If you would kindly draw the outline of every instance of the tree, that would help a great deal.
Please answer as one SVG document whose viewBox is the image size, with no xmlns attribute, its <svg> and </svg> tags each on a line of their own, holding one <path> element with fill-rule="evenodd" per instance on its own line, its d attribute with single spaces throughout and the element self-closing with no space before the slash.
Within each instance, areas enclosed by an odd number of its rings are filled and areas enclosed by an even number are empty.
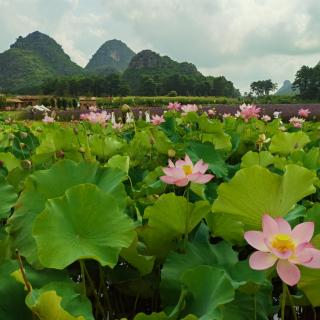
<svg viewBox="0 0 320 320">
<path fill-rule="evenodd" d="M 299 89 L 300 93 L 300 96 L 305 99 L 310 99 L 314 100 L 316 99 L 320 99 L 320 66 L 319 64 L 314 67 L 315 68 L 304 66 L 303 66 L 297 71 L 293 85 L 294 89 Z"/>
<path fill-rule="evenodd" d="M 256 81 L 251 83 L 250 88 L 252 92 L 258 96 L 262 96 L 264 95 L 268 96 L 270 93 L 271 92 L 276 90 L 277 88 L 277 84 L 272 82 L 271 79 L 267 79 L 269 80 L 262 80 Z"/>
</svg>

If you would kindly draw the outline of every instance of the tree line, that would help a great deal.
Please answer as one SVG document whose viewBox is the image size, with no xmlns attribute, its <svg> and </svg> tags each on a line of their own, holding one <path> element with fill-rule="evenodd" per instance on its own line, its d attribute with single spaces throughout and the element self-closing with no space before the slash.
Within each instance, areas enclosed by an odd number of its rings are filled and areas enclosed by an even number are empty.
<svg viewBox="0 0 320 320">
<path fill-rule="evenodd" d="M 69 96 L 111 96 L 126 96 L 130 95 L 153 96 L 162 96 L 166 95 L 177 96 L 215 96 L 236 97 L 240 96 L 240 92 L 234 88 L 233 83 L 222 76 L 220 77 L 195 77 L 177 74 L 170 75 L 163 77 L 144 75 L 140 78 L 137 88 L 132 89 L 129 82 L 124 79 L 120 74 L 111 74 L 103 76 L 95 75 L 90 75 L 74 77 L 64 77 L 48 79 L 42 84 L 42 93 L 46 95 Z"/>
</svg>

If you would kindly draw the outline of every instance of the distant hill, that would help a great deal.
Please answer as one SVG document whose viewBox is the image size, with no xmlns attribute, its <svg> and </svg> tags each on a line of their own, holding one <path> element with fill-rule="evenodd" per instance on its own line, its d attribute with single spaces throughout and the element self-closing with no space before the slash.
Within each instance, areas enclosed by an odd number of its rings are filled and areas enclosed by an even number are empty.
<svg viewBox="0 0 320 320">
<path fill-rule="evenodd" d="M 55 40 L 44 34 L 37 31 L 30 34 L 24 38 L 20 36 L 15 43 L 10 46 L 10 49 L 0 54 L 0 88 L 6 90 L 24 92 L 29 92 L 30 88 L 35 88 L 40 87 L 42 83 L 45 79 L 50 77 L 67 76 L 83 74 L 83 69 L 72 61 L 68 55 L 64 52 L 62 48 Z"/>
<path fill-rule="evenodd" d="M 295 91 L 292 87 L 292 83 L 288 80 L 285 80 L 282 85 L 275 94 L 276 95 L 294 95 L 299 94 L 299 90 L 295 89 Z"/>
<path fill-rule="evenodd" d="M 123 72 L 128 66 L 132 58 L 135 54 L 126 44 L 119 40 L 114 39 L 105 42 L 97 51 L 92 57 L 89 62 L 85 68 L 85 70 L 91 73 L 106 74 L 116 71 L 117 72 Z"/>
<path fill-rule="evenodd" d="M 128 67 L 124 72 L 123 77 L 129 84 L 133 91 L 139 93 L 139 87 L 141 86 L 141 82 L 145 80 L 148 77 L 156 82 L 162 82 L 164 78 L 169 77 L 175 75 L 180 76 L 191 77 L 195 79 L 203 79 L 204 77 L 197 69 L 193 64 L 185 62 L 180 63 L 173 60 L 167 56 L 162 56 L 150 50 L 143 50 L 133 57 Z"/>
<path fill-rule="evenodd" d="M 136 54 L 124 43 L 119 40 L 111 40 L 104 43 L 91 58 L 85 69 L 72 62 L 70 58 L 56 41 L 43 33 L 36 31 L 24 37 L 20 36 L 8 50 L 0 54 L 0 91 L 25 94 L 40 94 L 45 92 L 60 95 L 127 95 L 127 94 L 152 96 L 168 94 L 172 96 L 178 95 L 215 96 L 237 97 L 241 93 L 233 87 L 233 83 L 222 76 L 216 77 L 202 75 L 192 63 L 174 61 L 169 56 L 161 56 L 157 53 L 150 50 L 144 50 Z"/>
</svg>

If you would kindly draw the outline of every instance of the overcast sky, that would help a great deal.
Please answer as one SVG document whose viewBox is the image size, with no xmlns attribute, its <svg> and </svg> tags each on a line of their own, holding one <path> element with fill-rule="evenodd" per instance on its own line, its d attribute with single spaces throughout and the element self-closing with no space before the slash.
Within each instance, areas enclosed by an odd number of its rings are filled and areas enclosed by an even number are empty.
<svg viewBox="0 0 320 320">
<path fill-rule="evenodd" d="M 38 30 L 51 36 L 60 44 L 76 63 L 85 66 L 89 59 L 104 41 L 116 38 L 123 41 L 136 52 L 145 49 L 151 49 L 163 55 L 167 55 L 180 62 L 184 61 L 193 62 L 204 75 L 224 75 L 243 91 L 249 91 L 249 86 L 252 81 L 270 78 L 280 85 L 285 79 L 293 80 L 296 72 L 302 65 L 314 66 L 320 59 L 320 0 L 51 0 L 0 0 L 0 52 L 6 51 L 19 35 L 25 36 L 29 33 Z"/>
</svg>

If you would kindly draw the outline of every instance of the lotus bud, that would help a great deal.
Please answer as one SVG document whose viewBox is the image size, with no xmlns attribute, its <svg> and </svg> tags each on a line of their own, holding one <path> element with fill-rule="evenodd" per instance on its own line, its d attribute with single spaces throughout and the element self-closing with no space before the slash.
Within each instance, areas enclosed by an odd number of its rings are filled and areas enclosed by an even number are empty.
<svg viewBox="0 0 320 320">
<path fill-rule="evenodd" d="M 24 131 L 20 132 L 20 135 L 21 139 L 24 139 L 28 137 L 28 133 L 26 132 L 22 132 Z"/>
<path fill-rule="evenodd" d="M 85 153 L 85 149 L 82 147 L 81 147 L 77 150 L 81 153 Z"/>
<path fill-rule="evenodd" d="M 28 170 L 30 170 L 32 168 L 32 164 L 30 160 L 23 160 L 22 162 L 21 160 L 21 165 L 23 169 Z"/>
<path fill-rule="evenodd" d="M 19 144 L 21 149 L 22 149 L 26 148 L 26 144 L 25 143 L 21 143 Z"/>
<path fill-rule="evenodd" d="M 120 112 L 126 113 L 130 111 L 131 109 L 129 105 L 125 104 L 123 105 L 122 105 L 120 109 L 122 111 Z"/>
<path fill-rule="evenodd" d="M 175 157 L 176 153 L 176 151 L 172 149 L 168 149 L 168 157 L 172 158 Z"/>
<path fill-rule="evenodd" d="M 15 135 L 11 133 L 8 134 L 8 139 L 11 140 L 13 140 L 15 137 Z"/>
<path fill-rule="evenodd" d="M 74 134 L 76 134 L 76 136 L 79 132 L 78 128 L 76 127 L 73 128 Z"/>
</svg>

